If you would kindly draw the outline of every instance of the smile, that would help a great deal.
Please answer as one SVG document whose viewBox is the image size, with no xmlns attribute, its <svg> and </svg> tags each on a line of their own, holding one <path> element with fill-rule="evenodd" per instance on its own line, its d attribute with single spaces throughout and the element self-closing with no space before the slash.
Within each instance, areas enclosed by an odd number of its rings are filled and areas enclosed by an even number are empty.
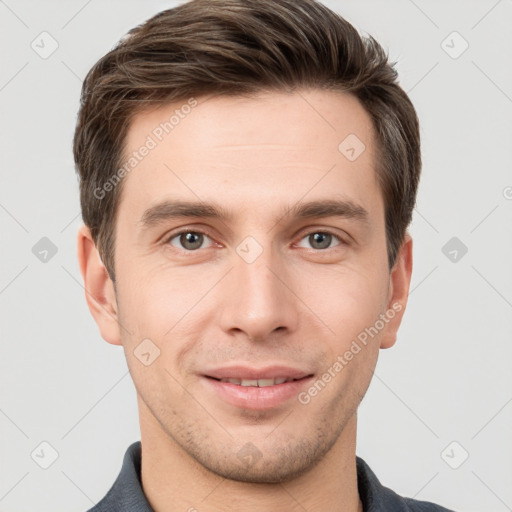
<svg viewBox="0 0 512 512">
<path fill-rule="evenodd" d="M 259 378 L 255 372 L 247 378 L 228 376 L 223 372 L 222 376 L 203 375 L 201 380 L 206 386 L 206 394 L 213 403 L 218 402 L 229 405 L 237 409 L 262 410 L 270 410 L 285 407 L 293 407 L 297 400 L 298 395 L 310 385 L 314 375 L 295 372 L 297 376 L 280 376 L 272 377 L 267 374 L 263 378 Z"/>
<path fill-rule="evenodd" d="M 264 387 L 272 386 L 294 381 L 300 379 L 295 379 L 283 377 L 279 377 L 277 378 L 255 379 L 242 379 L 232 378 L 214 379 L 223 382 L 229 382 L 229 383 L 241 386 Z"/>
</svg>

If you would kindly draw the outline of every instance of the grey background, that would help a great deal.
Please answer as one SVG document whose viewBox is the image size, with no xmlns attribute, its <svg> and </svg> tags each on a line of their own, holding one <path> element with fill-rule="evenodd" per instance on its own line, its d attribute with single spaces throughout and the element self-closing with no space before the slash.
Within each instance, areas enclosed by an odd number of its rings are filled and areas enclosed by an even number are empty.
<svg viewBox="0 0 512 512">
<path fill-rule="evenodd" d="M 486 512 L 512 510 L 512 377 L 510 372 L 512 319 L 512 1 L 452 1 L 395 0 L 391 1 L 325 1 L 363 32 L 375 36 L 398 62 L 402 84 L 416 106 L 421 121 L 424 167 L 412 228 L 415 260 L 410 300 L 396 346 L 381 353 L 373 382 L 360 408 L 357 453 L 367 461 L 383 483 L 400 494 L 439 503 L 459 511 Z M 0 73 L 1 165 L 0 216 L 2 243 L 0 274 L 1 340 L 0 377 L 0 426 L 1 432 L 0 511 L 84 511 L 102 498 L 116 478 L 127 446 L 140 438 L 135 393 L 121 348 L 103 342 L 87 308 L 76 258 L 76 232 L 81 223 L 71 147 L 81 81 L 90 67 L 131 27 L 175 3 L 167 1 L 26 1 L 0 0 L 0 43 L 2 63 Z M 37 257 L 43 236 L 51 240 L 58 252 L 46 254 L 46 263 Z M 59 45 L 54 53 L 44 59 L 31 46 L 48 52 L 54 42 L 42 33 L 46 30 Z M 52 449 L 40 443 L 47 441 L 59 456 L 47 470 L 39 466 L 51 462 Z M 441 249 L 454 236 L 456 245 Z M 456 58 L 466 40 L 469 48 Z M 462 257 L 461 242 L 468 249 Z"/>
</svg>

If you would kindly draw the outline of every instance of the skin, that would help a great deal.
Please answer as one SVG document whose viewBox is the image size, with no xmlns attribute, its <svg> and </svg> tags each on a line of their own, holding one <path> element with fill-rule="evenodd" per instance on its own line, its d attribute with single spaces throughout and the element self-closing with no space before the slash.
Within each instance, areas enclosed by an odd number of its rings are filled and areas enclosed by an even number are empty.
<svg viewBox="0 0 512 512">
<path fill-rule="evenodd" d="M 383 200 L 375 172 L 375 141 L 371 119 L 359 102 L 349 94 L 312 90 L 290 93 L 266 92 L 253 97 L 198 98 L 199 103 L 125 178 L 117 216 L 115 256 L 116 290 L 105 269 L 87 227 L 79 229 L 78 252 L 88 305 L 105 341 L 123 347 L 137 392 L 141 432 L 143 489 L 152 507 L 159 512 L 192 510 L 213 511 L 363 511 L 358 492 L 355 460 L 357 408 L 370 383 L 380 349 L 392 347 L 405 309 L 412 270 L 412 240 L 407 234 L 392 271 L 388 269 Z M 294 398 L 269 410 L 249 410 L 228 404 L 200 377 L 201 371 L 237 362 L 257 367 L 278 363 L 308 370 L 319 378 L 361 333 L 396 304 L 402 308 L 307 405 Z M 145 230 L 140 222 L 145 210 L 169 198 L 220 204 L 233 213 L 230 221 L 207 218 L 165 219 Z M 367 211 L 367 221 L 347 217 L 289 218 L 282 213 L 299 202 L 328 199 L 350 201 Z M 152 131 L 182 105 L 175 103 L 136 115 L 130 127 L 126 143 L 127 154 L 141 146 Z M 367 148 L 352 162 L 337 149 L 348 134 L 356 134 Z M 143 339 L 151 339 L 161 355 L 146 367 L 133 353 Z M 255 262 L 247 263 L 235 249 L 249 235 L 263 248 Z M 181 228 L 206 232 L 195 250 L 176 233 Z M 252 462 L 237 456 L 247 442 L 255 446 L 259 455 Z M 327 231 L 336 235 L 321 244 L 308 235 Z"/>
</svg>

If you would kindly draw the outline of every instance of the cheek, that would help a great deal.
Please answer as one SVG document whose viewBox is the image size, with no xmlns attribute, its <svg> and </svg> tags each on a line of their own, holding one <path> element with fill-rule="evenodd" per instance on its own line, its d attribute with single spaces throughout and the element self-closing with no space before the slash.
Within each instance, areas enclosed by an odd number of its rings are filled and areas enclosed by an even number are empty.
<svg viewBox="0 0 512 512">
<path fill-rule="evenodd" d="M 159 267 L 146 269 L 143 262 L 134 261 L 125 265 L 123 271 L 118 273 L 119 281 L 120 309 L 125 322 L 129 326 L 129 330 L 140 335 L 161 338 L 173 330 L 174 326 L 188 313 L 207 291 L 207 279 L 198 272 L 191 283 L 190 273 L 183 273 L 176 269 Z"/>
<path fill-rule="evenodd" d="M 217 304 L 210 293 L 219 279 L 217 273 L 212 271 L 192 270 L 190 266 L 186 272 L 181 269 L 162 267 L 155 267 L 146 271 L 135 264 L 126 269 L 124 285 L 122 289 L 122 303 L 119 309 L 121 321 L 127 328 L 129 332 L 123 331 L 123 344 L 127 359 L 132 361 L 130 368 L 137 371 L 137 378 L 141 385 L 150 385 L 156 389 L 163 385 L 162 392 L 168 395 L 168 385 L 173 385 L 172 374 L 181 381 L 181 364 L 183 360 L 190 361 L 192 356 L 205 332 L 213 326 L 218 309 Z M 142 367 L 136 357 L 136 353 L 141 353 L 143 342 L 159 355 L 150 371 Z M 208 351 L 207 347 L 200 353 L 203 357 Z M 179 385 L 176 391 L 180 392 Z"/>
<path fill-rule="evenodd" d="M 314 278 L 303 273 L 301 283 L 302 295 L 307 298 L 307 303 L 318 317 L 322 320 L 334 331 L 336 338 L 342 342 L 349 341 L 358 335 L 364 329 L 373 325 L 385 308 L 387 302 L 388 280 L 386 272 L 368 271 L 352 268 L 335 269 L 331 267 L 315 273 Z"/>
</svg>

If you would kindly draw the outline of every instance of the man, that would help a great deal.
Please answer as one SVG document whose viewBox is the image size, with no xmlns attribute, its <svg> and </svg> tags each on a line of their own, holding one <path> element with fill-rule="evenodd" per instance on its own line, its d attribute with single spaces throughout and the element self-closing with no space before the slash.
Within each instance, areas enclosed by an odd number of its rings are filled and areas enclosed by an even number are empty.
<svg viewBox="0 0 512 512">
<path fill-rule="evenodd" d="M 78 255 L 89 307 L 105 341 L 123 347 L 137 392 L 142 440 L 129 446 L 118 480 L 92 511 L 345 511 L 444 511 L 438 505 L 400 497 L 382 485 L 366 463 L 355 455 L 357 408 L 369 385 L 380 349 L 392 347 L 406 306 L 412 268 L 412 241 L 407 231 L 415 201 L 421 165 L 418 119 L 412 104 L 397 83 L 397 74 L 374 38 L 363 39 L 350 24 L 324 6 L 311 0 L 195 0 L 160 13 L 136 28 L 94 66 L 85 79 L 74 144 L 84 222 L 78 236 Z"/>
</svg>

